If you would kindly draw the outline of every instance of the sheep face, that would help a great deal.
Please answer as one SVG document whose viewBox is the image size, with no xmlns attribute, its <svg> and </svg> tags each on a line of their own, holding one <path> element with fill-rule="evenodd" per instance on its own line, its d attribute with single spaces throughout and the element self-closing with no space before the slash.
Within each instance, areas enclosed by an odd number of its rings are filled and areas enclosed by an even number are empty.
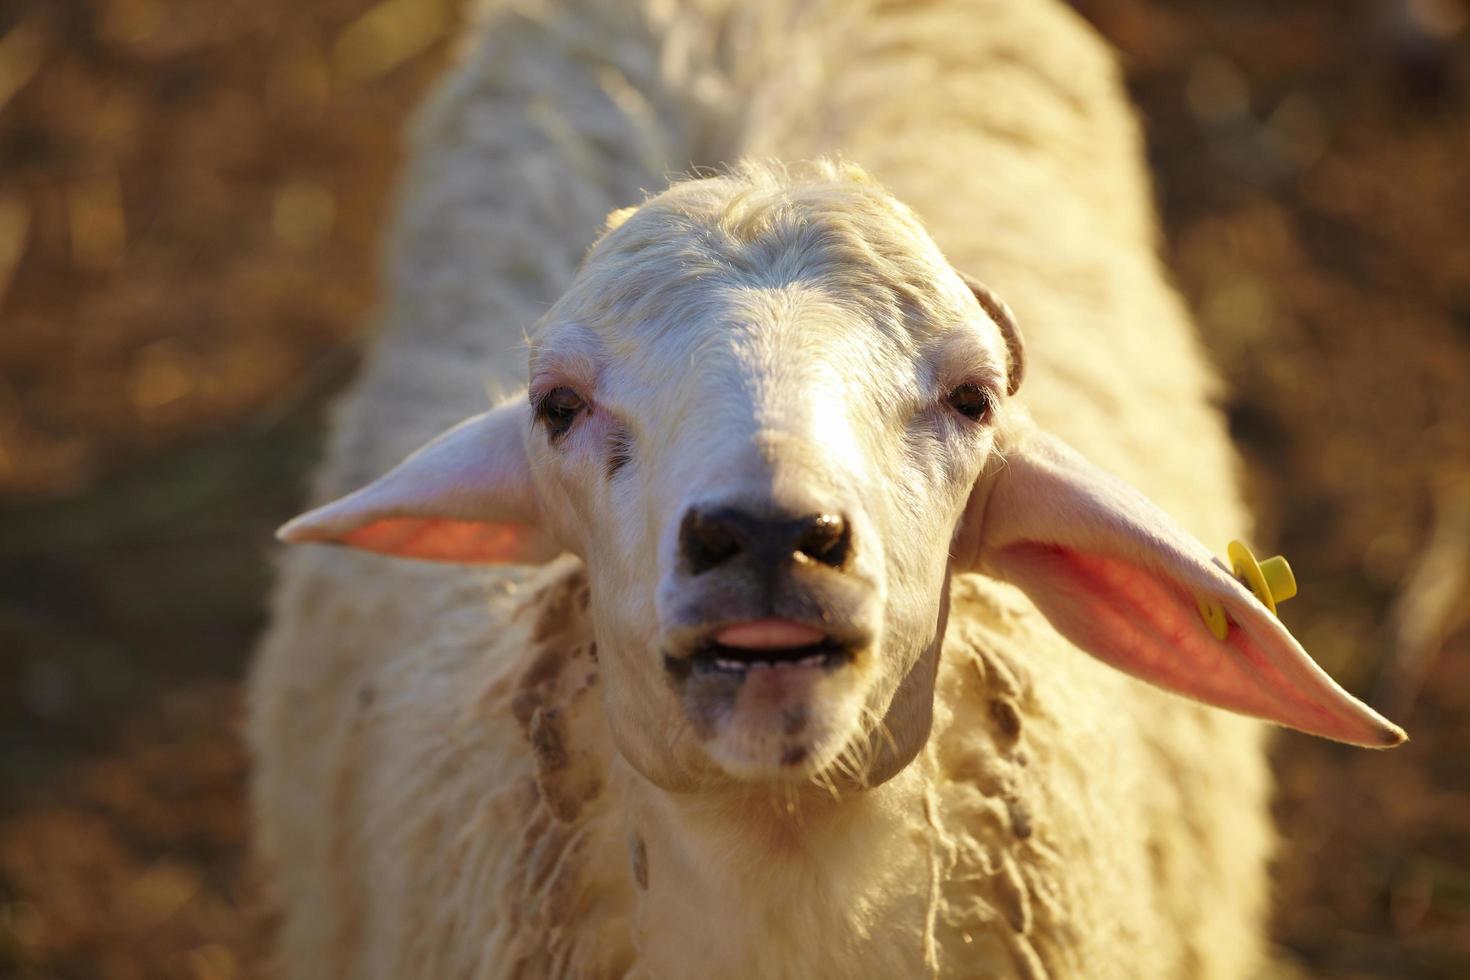
<svg viewBox="0 0 1470 980">
<path fill-rule="evenodd" d="M 865 782 L 882 778 L 909 760 L 927 735 L 951 539 L 988 452 L 1007 389 L 1007 348 L 1001 333 L 909 212 L 865 180 L 765 181 L 739 176 L 679 184 L 623 219 L 595 245 L 574 285 L 549 313 L 533 342 L 529 396 L 535 422 L 526 451 L 545 523 L 559 543 L 587 559 L 611 724 L 624 756 L 665 786 L 723 779 L 802 779 L 832 767 Z"/>
<path fill-rule="evenodd" d="M 532 343 L 529 396 L 465 421 L 365 488 L 286 524 L 283 540 L 333 542 L 407 558 L 479 562 L 536 562 L 565 549 L 586 559 L 611 733 L 624 757 L 653 782 L 672 789 L 825 777 L 872 786 L 910 761 L 928 734 L 950 571 L 979 571 L 1017 584 L 1068 640 L 1119 669 L 1199 700 L 1359 745 L 1394 746 L 1404 732 L 1338 687 L 1267 610 L 1188 533 L 1138 492 L 1031 425 L 1009 402 L 1022 368 L 1018 336 L 1004 305 L 953 271 L 910 213 L 862 176 L 825 163 L 797 177 L 761 167 L 679 185 L 612 221 L 567 292 L 548 312 Z M 1224 636 L 1204 626 L 1201 603 L 1225 612 Z"/>
</svg>

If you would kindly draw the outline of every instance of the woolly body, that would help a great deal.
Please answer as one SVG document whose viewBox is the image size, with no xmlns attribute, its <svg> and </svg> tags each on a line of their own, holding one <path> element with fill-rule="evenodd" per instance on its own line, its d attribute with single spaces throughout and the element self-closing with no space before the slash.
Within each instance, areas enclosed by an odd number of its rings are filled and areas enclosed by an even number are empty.
<svg viewBox="0 0 1470 980">
<path fill-rule="evenodd" d="M 293 977 L 754 976 L 1241 977 L 1259 967 L 1270 839 L 1261 725 L 1160 692 L 1108 668 L 1061 640 L 1016 589 L 974 575 L 956 576 L 935 693 L 933 734 L 915 761 L 881 786 L 831 803 L 753 789 L 746 798 L 667 793 L 640 777 L 613 748 L 603 710 L 586 581 L 579 561 L 492 570 L 416 565 L 324 549 L 300 549 L 284 559 L 273 624 L 252 679 L 250 724 L 260 845 L 286 903 L 281 951 Z M 332 498 L 378 475 L 433 434 L 526 379 L 522 333 L 566 286 L 609 212 L 639 200 L 672 170 L 748 157 L 798 160 L 838 153 L 862 166 L 919 215 L 954 267 L 982 276 L 1015 310 L 1027 333 L 1028 379 L 1020 398 L 1036 421 L 1146 492 L 1203 541 L 1222 543 L 1246 529 L 1230 451 L 1189 321 L 1155 259 L 1155 230 L 1136 126 L 1107 51 L 1069 9 L 1053 3 L 588 3 L 487 9 L 419 127 L 380 333 L 361 380 L 341 408 L 316 496 Z"/>
</svg>

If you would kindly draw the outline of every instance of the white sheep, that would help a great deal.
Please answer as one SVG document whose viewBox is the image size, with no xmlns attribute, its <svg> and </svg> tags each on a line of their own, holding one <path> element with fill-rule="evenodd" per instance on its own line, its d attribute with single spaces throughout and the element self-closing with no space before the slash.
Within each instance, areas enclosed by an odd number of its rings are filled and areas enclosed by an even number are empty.
<svg viewBox="0 0 1470 980">
<path fill-rule="evenodd" d="M 1394 745 L 1401 731 L 1341 691 L 1193 536 L 1217 546 L 1246 529 L 1229 449 L 1186 315 L 1160 272 L 1136 129 L 1104 48 L 1061 3 L 585 2 L 491 11 L 420 128 L 381 338 L 337 425 L 317 497 L 346 496 L 287 525 L 282 537 L 361 549 L 298 548 L 287 556 L 250 696 L 259 843 L 283 900 L 282 959 L 298 977 L 1241 977 L 1260 966 L 1270 833 L 1261 724 L 1144 685 L 1101 661 L 1190 697 L 1352 743 Z M 682 181 L 626 210 L 671 162 L 840 155 L 862 163 L 740 164 L 718 176 Z M 530 385 L 373 480 L 426 438 L 528 379 Z M 1201 623 L 1196 600 L 1218 602 L 1233 620 L 1224 642 Z M 482 568 L 388 561 L 360 551 L 483 564 Z M 536 320 L 527 375 L 520 330 Z"/>
</svg>

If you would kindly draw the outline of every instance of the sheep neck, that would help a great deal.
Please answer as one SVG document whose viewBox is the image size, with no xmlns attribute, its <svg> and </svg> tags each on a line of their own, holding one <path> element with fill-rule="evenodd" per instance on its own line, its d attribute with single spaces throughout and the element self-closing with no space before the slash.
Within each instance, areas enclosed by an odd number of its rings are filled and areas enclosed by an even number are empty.
<svg viewBox="0 0 1470 980">
<path fill-rule="evenodd" d="M 836 793 L 813 785 L 768 787 L 695 794 L 668 793 L 643 781 L 629 798 L 629 832 L 638 883 L 637 933 L 640 958 L 658 975 L 871 975 L 876 957 L 887 975 L 922 976 L 933 963 L 933 915 L 936 874 L 934 815 L 921 759 L 874 789 Z"/>
</svg>

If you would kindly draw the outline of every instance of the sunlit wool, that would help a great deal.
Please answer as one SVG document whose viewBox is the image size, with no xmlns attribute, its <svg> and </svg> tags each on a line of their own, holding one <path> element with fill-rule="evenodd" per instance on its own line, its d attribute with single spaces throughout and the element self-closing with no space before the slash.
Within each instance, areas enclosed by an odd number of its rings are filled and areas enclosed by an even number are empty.
<svg viewBox="0 0 1470 980">
<path fill-rule="evenodd" d="M 284 558 L 273 623 L 253 676 L 250 723 L 260 844 L 285 908 L 281 948 L 291 976 L 1243 977 L 1260 964 L 1270 835 L 1261 725 L 1154 690 L 1076 651 L 1010 585 L 958 574 L 928 717 L 895 734 L 918 755 L 865 793 L 838 783 L 870 758 L 835 754 L 805 782 L 728 787 L 657 693 L 603 693 L 631 638 L 599 633 L 599 623 L 655 623 L 653 571 L 671 485 L 707 478 L 690 431 L 735 432 L 746 418 L 713 387 L 704 403 L 675 383 L 648 387 L 630 462 L 614 484 L 588 461 L 572 480 L 587 496 L 539 501 L 562 534 L 609 514 L 638 515 L 600 533 L 585 559 L 615 563 L 606 588 L 589 589 L 580 559 L 489 569 L 414 564 L 332 549 L 299 548 Z M 728 289 L 717 309 L 699 282 L 719 244 L 768 238 L 792 200 L 854 227 L 854 237 L 771 254 L 865 270 L 850 291 L 885 338 L 866 349 L 892 361 L 805 379 L 791 437 L 823 448 L 831 472 L 867 476 L 883 433 L 854 427 L 852 403 L 889 407 L 912 394 L 910 325 L 979 315 L 950 267 L 979 276 L 1014 308 L 1027 336 L 1027 384 L 1001 423 L 1024 428 L 1026 415 L 1147 493 L 1203 541 L 1221 544 L 1247 530 L 1229 447 L 1188 319 L 1160 269 L 1139 137 L 1110 56 L 1062 3 L 587 3 L 490 6 L 421 122 L 392 254 L 386 308 L 362 378 L 340 408 L 315 497 L 326 501 L 363 485 L 492 397 L 513 396 L 540 370 L 595 376 L 602 362 L 699 365 L 705 332 L 683 330 L 747 301 Z M 801 292 L 751 288 L 745 315 L 804 324 L 778 353 L 796 366 L 803 341 L 827 350 L 842 338 L 841 310 Z M 867 528 L 899 550 L 910 529 L 964 504 L 915 498 L 878 481 L 863 493 L 895 498 Z M 719 180 L 686 182 L 638 210 L 627 210 L 691 163 L 826 157 L 862 164 L 744 165 Z M 848 720 L 872 732 L 899 679 L 884 674 L 853 695 Z M 888 574 L 883 602 L 932 609 L 936 593 Z M 988 371 L 1004 370 L 1004 346 L 992 332 L 973 355 Z M 801 277 L 754 264 L 751 283 Z M 562 295 L 598 238 L 587 276 Z M 893 245 L 861 256 L 850 249 L 876 240 Z"/>
</svg>

